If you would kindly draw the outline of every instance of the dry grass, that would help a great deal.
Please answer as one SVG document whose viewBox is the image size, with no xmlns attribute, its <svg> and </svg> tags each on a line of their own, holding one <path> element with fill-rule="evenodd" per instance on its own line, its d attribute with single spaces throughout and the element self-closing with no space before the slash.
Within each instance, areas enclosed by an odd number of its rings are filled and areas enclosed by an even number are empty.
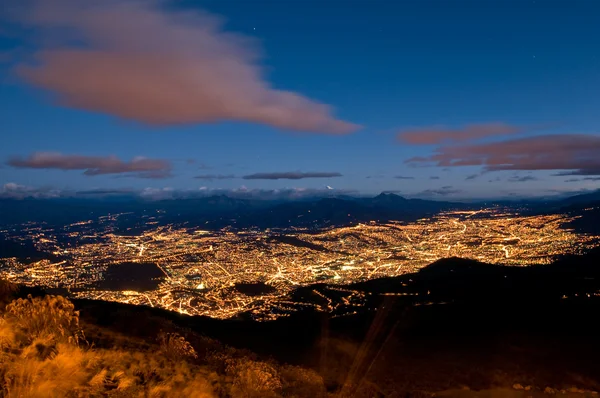
<svg viewBox="0 0 600 398">
<path fill-rule="evenodd" d="M 319 397 L 325 395 L 322 379 L 314 372 L 299 367 L 283 366 L 276 363 L 259 361 L 231 348 L 217 344 L 209 357 L 199 358 L 195 348 L 182 336 L 173 332 L 159 334 L 158 338 L 132 345 L 126 337 L 113 339 L 113 348 L 96 348 L 86 341 L 79 323 L 79 315 L 69 300 L 59 296 L 46 296 L 41 298 L 17 299 L 7 305 L 0 318 L 0 396 L 28 398 L 91 397 L 233 397 L 237 398 L 268 397 Z M 128 343 L 120 347 L 121 342 Z"/>
</svg>

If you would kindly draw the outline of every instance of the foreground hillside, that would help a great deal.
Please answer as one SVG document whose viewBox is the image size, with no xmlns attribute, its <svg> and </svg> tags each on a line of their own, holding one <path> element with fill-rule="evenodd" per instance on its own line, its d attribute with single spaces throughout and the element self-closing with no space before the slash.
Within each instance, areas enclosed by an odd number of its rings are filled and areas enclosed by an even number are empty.
<svg viewBox="0 0 600 398">
<path fill-rule="evenodd" d="M 184 316 L 154 308 L 85 300 L 69 300 L 3 284 L 2 320 L 0 324 L 2 395 L 13 397 L 113 396 L 202 397 L 422 397 L 435 396 L 458 397 L 493 396 L 503 397 L 572 396 L 595 396 L 600 389 L 600 368 L 596 365 L 600 350 L 595 318 L 600 309 L 600 250 L 580 256 L 568 256 L 548 266 L 505 267 L 458 259 L 441 260 L 414 274 L 365 282 L 347 288 L 368 293 L 363 309 L 341 317 L 308 309 L 271 322 L 258 323 L 242 318 L 227 320 Z M 321 301 L 329 286 L 322 284 L 300 289 L 290 298 Z"/>
<path fill-rule="evenodd" d="M 162 329 L 157 334 L 149 330 L 143 338 L 123 334 L 85 322 L 80 322 L 79 314 L 69 300 L 59 296 L 31 296 L 15 299 L 24 291 L 3 282 L 0 286 L 2 297 L 0 324 L 0 374 L 2 381 L 0 396 L 11 397 L 156 397 L 276 397 L 280 396 L 317 397 L 326 395 L 322 379 L 316 372 L 298 367 L 260 360 L 253 353 L 224 346 L 213 340 L 196 335 L 193 347 L 172 323 L 164 319 L 158 321 Z"/>
</svg>

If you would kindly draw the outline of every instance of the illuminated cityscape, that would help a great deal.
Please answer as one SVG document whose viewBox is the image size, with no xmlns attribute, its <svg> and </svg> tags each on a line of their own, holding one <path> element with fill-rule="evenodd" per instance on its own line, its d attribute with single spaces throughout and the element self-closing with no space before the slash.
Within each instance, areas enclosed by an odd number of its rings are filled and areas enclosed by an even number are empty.
<svg viewBox="0 0 600 398">
<path fill-rule="evenodd" d="M 343 287 L 356 282 L 411 273 L 441 258 L 456 257 L 469 258 L 488 263 L 518 266 L 548 263 L 557 255 L 573 253 L 598 245 L 597 237 L 577 233 L 562 226 L 573 219 L 561 214 L 534 216 L 521 215 L 510 209 L 487 209 L 478 211 L 459 211 L 443 213 L 413 222 L 369 223 L 317 231 L 295 228 L 280 230 L 209 231 L 178 225 L 159 226 L 155 216 L 143 216 L 143 230 L 137 233 L 133 227 L 125 233 L 114 233 L 116 222 L 131 215 L 121 214 L 75 223 L 56 230 L 32 223 L 13 230 L 0 231 L 6 240 L 32 243 L 46 258 L 27 263 L 15 257 L 0 259 L 1 276 L 17 283 L 49 289 L 64 289 L 71 297 L 110 301 L 163 308 L 184 314 L 226 318 L 246 312 L 259 320 L 272 319 L 295 311 L 304 304 L 289 299 L 289 294 L 296 288 L 322 282 L 328 285 L 316 293 L 323 296 L 323 305 L 309 304 L 318 310 L 334 312 L 336 306 L 323 292 L 343 293 L 344 312 L 361 303 L 364 293 Z"/>
</svg>

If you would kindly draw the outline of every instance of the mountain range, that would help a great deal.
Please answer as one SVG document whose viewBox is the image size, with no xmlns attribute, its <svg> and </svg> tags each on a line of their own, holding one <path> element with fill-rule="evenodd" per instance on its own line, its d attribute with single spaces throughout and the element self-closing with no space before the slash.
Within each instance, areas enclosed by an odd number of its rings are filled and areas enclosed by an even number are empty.
<svg viewBox="0 0 600 398">
<path fill-rule="evenodd" d="M 546 200 L 484 202 L 466 203 L 417 199 L 408 199 L 392 193 L 382 193 L 373 197 L 356 197 L 346 196 L 317 198 L 298 200 L 264 200 L 237 198 L 221 195 L 182 199 L 150 201 L 130 197 L 110 200 L 71 198 L 49 199 L 0 199 L 0 225 L 18 224 L 28 222 L 44 222 L 50 225 L 62 225 L 112 214 L 131 213 L 153 217 L 164 223 L 181 222 L 208 228 L 221 228 L 225 227 L 244 228 L 254 227 L 265 228 L 310 227 L 314 228 L 345 225 L 361 222 L 376 221 L 380 222 L 392 220 L 410 221 L 444 211 L 488 208 L 492 206 L 512 206 L 532 212 L 550 212 L 562 210 L 575 211 L 580 207 L 600 202 L 600 190 L 553 201 Z"/>
</svg>

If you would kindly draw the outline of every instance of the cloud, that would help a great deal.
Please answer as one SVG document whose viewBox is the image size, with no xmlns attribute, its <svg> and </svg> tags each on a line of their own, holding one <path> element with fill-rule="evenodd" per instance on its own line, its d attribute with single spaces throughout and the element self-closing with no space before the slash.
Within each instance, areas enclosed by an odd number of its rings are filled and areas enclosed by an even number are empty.
<svg viewBox="0 0 600 398">
<path fill-rule="evenodd" d="M 421 129 L 402 131 L 396 136 L 398 140 L 405 143 L 419 145 L 430 145 L 441 144 L 451 142 L 459 142 L 479 139 L 487 137 L 506 135 L 513 134 L 520 132 L 522 128 L 501 123 L 487 123 L 485 124 L 471 124 L 459 129 L 451 129 L 440 127 L 430 127 Z"/>
<path fill-rule="evenodd" d="M 589 181 L 600 181 L 600 177 L 587 177 L 583 178 L 574 178 L 565 180 L 564 182 L 570 182 Z"/>
<path fill-rule="evenodd" d="M 237 178 L 233 175 L 229 175 L 213 174 L 207 174 L 203 175 L 199 175 L 194 177 L 195 179 L 208 180 L 208 181 L 219 180 L 232 179 Z"/>
<path fill-rule="evenodd" d="M 557 173 L 556 174 L 552 174 L 552 176 L 563 176 L 582 175 L 580 176 L 587 175 L 600 175 L 600 167 L 596 166 L 592 167 L 588 168 L 590 169 L 585 169 L 575 170 Z"/>
<path fill-rule="evenodd" d="M 416 157 L 405 161 L 409 163 L 423 163 L 443 167 L 472 166 L 482 166 L 486 171 L 509 170 L 566 170 L 559 175 L 600 175 L 600 136 L 577 134 L 563 134 L 559 135 L 544 135 L 491 143 L 454 146 L 443 146 L 437 149 L 434 154 L 428 157 Z"/>
<path fill-rule="evenodd" d="M 339 195 L 345 195 L 356 194 L 357 190 L 335 189 L 326 188 L 324 189 L 302 188 L 269 189 L 250 189 L 242 185 L 241 187 L 233 189 L 227 189 L 203 187 L 193 190 L 177 190 L 170 188 L 147 188 L 138 193 L 142 198 L 150 200 L 169 200 L 208 197 L 216 195 L 225 195 L 229 197 L 243 199 L 270 200 L 293 200 L 328 197 L 335 197 Z"/>
<path fill-rule="evenodd" d="M 385 190 L 380 193 L 387 194 L 401 194 L 404 192 L 401 190 Z"/>
<path fill-rule="evenodd" d="M 537 181 L 538 179 L 537 177 L 531 176 L 513 176 L 507 179 L 509 180 L 506 181 L 513 182 L 520 182 Z"/>
<path fill-rule="evenodd" d="M 173 188 L 169 187 L 162 188 L 144 188 L 140 193 L 139 191 L 139 196 L 145 199 L 154 200 L 161 200 L 176 199 L 176 192 Z"/>
<path fill-rule="evenodd" d="M 130 176 L 141 178 L 151 178 L 155 179 L 166 178 L 170 176 L 171 167 L 171 163 L 165 160 L 140 157 L 136 157 L 127 162 L 121 160 L 114 156 L 101 157 L 97 156 L 69 155 L 65 155 L 60 153 L 46 152 L 36 152 L 25 158 L 19 157 L 15 157 L 9 160 L 7 164 L 16 168 L 48 169 L 71 170 L 84 170 L 84 174 L 90 176 L 109 174 L 126 174 Z"/>
<path fill-rule="evenodd" d="M 438 180 L 441 178 L 438 176 L 430 176 L 430 179 L 433 180 Z"/>
<path fill-rule="evenodd" d="M 408 176 L 403 176 L 399 175 L 394 177 L 396 179 L 410 180 L 414 180 L 415 178 L 416 177 Z"/>
<path fill-rule="evenodd" d="M 241 178 L 248 180 L 268 180 L 289 179 L 294 180 L 312 178 L 324 178 L 341 177 L 342 174 L 335 172 L 274 172 L 272 173 L 256 173 L 244 176 Z"/>
<path fill-rule="evenodd" d="M 167 200 L 188 199 L 208 197 L 216 195 L 225 195 L 232 198 L 266 200 L 289 200 L 314 199 L 326 197 L 336 197 L 340 195 L 349 195 L 358 194 L 358 190 L 346 189 L 335 189 L 331 187 L 327 187 L 316 189 L 303 187 L 279 189 L 250 189 L 244 186 L 238 188 L 230 189 L 203 187 L 192 189 L 176 189 L 169 187 L 147 187 L 142 189 L 122 188 L 100 188 L 77 191 L 56 189 L 48 187 L 33 187 L 16 184 L 11 182 L 0 186 L 0 198 L 20 199 L 31 198 L 43 199 L 54 198 L 70 198 L 77 197 L 84 198 L 88 197 L 101 198 L 116 195 L 130 196 L 132 198 L 139 198 L 147 200 Z"/>
<path fill-rule="evenodd" d="M 93 189 L 89 190 L 75 191 L 73 194 L 76 196 L 100 196 L 121 195 L 130 195 L 135 193 L 135 191 L 131 189 Z"/>
<path fill-rule="evenodd" d="M 454 187 L 450 186 L 443 186 L 443 187 L 436 189 L 428 189 L 421 192 L 416 196 L 447 196 L 457 194 L 462 192 L 462 190 L 456 189 Z"/>
<path fill-rule="evenodd" d="M 465 180 L 472 180 L 477 178 L 478 176 L 479 178 L 479 174 L 472 174 L 474 175 L 470 175 L 465 178 Z"/>
<path fill-rule="evenodd" d="M 127 173 L 115 175 L 115 178 L 132 178 L 155 179 L 163 179 L 172 177 L 172 173 L 168 170 L 159 170 L 155 171 L 151 171 L 134 173 Z"/>
<path fill-rule="evenodd" d="M 33 0 L 33 7 L 22 14 L 20 22 L 33 28 L 43 39 L 43 46 L 33 54 L 34 63 L 20 64 L 16 71 L 30 84 L 53 92 L 60 103 L 71 107 L 101 112 L 125 119 L 156 125 L 207 123 L 229 120 L 266 124 L 278 128 L 310 132 L 345 134 L 357 130 L 360 126 L 334 118 L 331 107 L 290 91 L 274 88 L 265 79 L 258 61 L 261 55 L 253 38 L 224 31 L 221 18 L 199 11 L 168 11 L 161 0 Z"/>
<path fill-rule="evenodd" d="M 20 199 L 29 198 L 56 198 L 61 196 L 61 192 L 58 190 L 46 187 L 36 188 L 22 185 L 11 182 L 12 183 L 7 183 L 0 187 L 0 198 Z"/>
</svg>

